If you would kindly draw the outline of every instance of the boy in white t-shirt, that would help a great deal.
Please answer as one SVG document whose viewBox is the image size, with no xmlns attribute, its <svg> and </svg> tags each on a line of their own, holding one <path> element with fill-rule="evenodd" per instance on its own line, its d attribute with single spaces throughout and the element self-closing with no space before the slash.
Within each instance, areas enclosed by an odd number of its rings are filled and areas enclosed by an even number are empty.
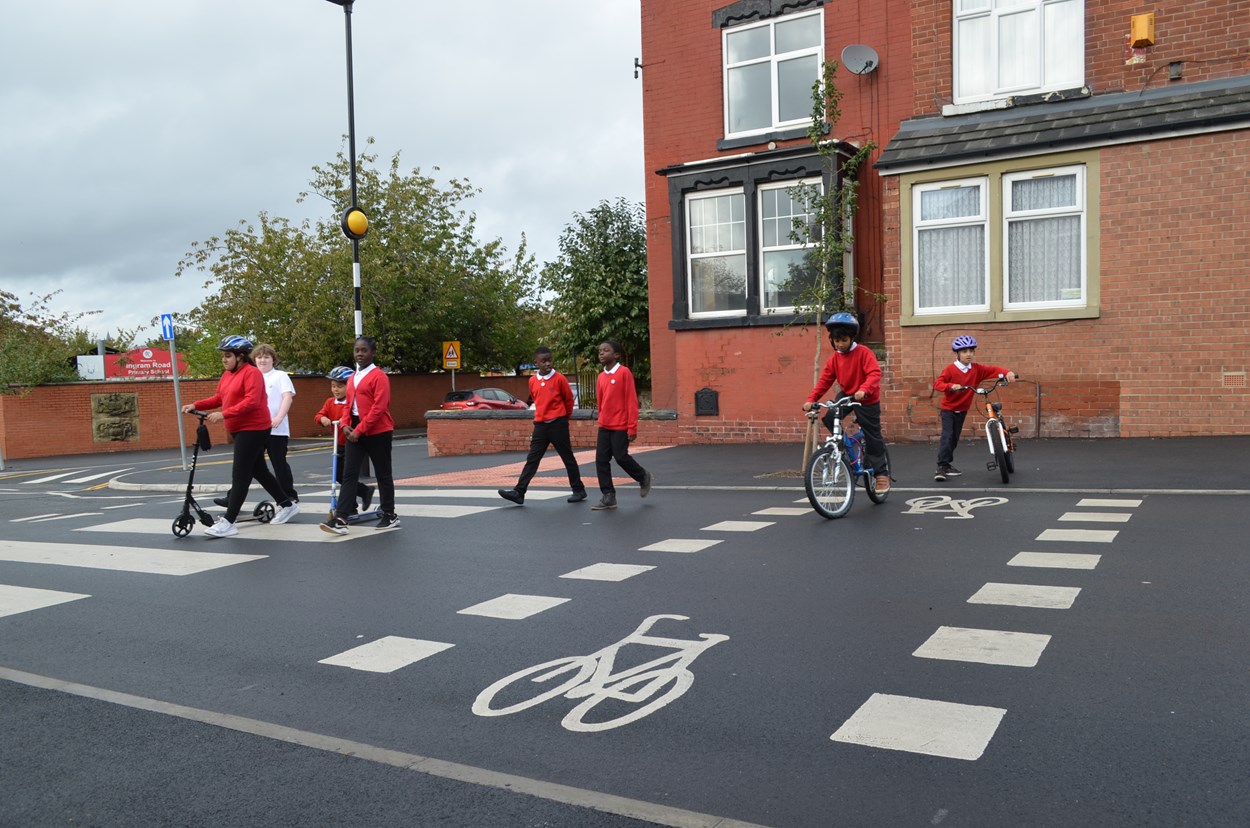
<svg viewBox="0 0 1250 828">
<path fill-rule="evenodd" d="M 270 434 L 266 443 L 266 452 L 273 467 L 275 476 L 286 495 L 291 501 L 298 512 L 299 498 L 293 483 L 293 474 L 286 458 L 290 433 L 290 425 L 288 416 L 295 394 L 294 386 L 286 372 L 276 369 L 277 355 L 272 345 L 260 344 L 253 349 L 253 357 L 264 378 L 270 415 L 272 419 Z"/>
</svg>

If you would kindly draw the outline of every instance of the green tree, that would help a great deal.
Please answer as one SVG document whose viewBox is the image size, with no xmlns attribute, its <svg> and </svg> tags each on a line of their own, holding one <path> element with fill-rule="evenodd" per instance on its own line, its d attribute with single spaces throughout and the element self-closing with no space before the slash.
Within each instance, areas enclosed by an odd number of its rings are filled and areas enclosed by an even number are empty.
<svg viewBox="0 0 1250 828">
<path fill-rule="evenodd" d="M 72 358 L 79 352 L 76 348 L 80 330 L 76 327 L 82 318 L 98 311 L 71 314 L 52 312 L 47 303 L 56 293 L 33 297 L 26 308 L 17 296 L 0 289 L 0 394 L 26 394 L 35 386 L 43 383 L 73 381 L 79 378 Z M 90 350 L 96 349 L 93 339 Z"/>
<path fill-rule="evenodd" d="M 535 266 L 522 237 L 517 251 L 511 255 L 501 240 L 477 241 L 476 217 L 465 204 L 480 192 L 460 178 L 441 185 L 418 169 L 403 173 L 398 152 L 384 172 L 376 166 L 377 155 L 361 155 L 358 171 L 358 203 L 370 220 L 369 234 L 361 244 L 362 306 L 365 333 L 378 339 L 378 364 L 400 371 L 419 372 L 441 368 L 440 341 L 459 338 L 464 348 L 464 367 L 471 369 L 511 368 L 525 360 L 532 345 Z M 178 275 L 194 269 L 209 274 L 205 286 L 217 294 L 190 313 L 187 323 L 209 341 L 232 332 L 274 343 L 287 369 L 321 371 L 350 361 L 354 329 L 351 249 L 339 229 L 338 216 L 350 203 L 349 167 L 342 151 L 332 163 L 314 168 L 309 192 L 299 194 L 300 201 L 316 195 L 333 205 L 326 219 L 298 224 L 266 214 L 194 245 L 177 266 Z"/>
<path fill-rule="evenodd" d="M 594 360 L 598 344 L 606 338 L 618 340 L 626 350 L 627 362 L 641 381 L 650 380 L 650 357 L 645 212 L 643 205 L 620 198 L 612 202 L 605 200 L 584 214 L 578 212 L 560 235 L 558 260 L 544 264 L 540 279 L 541 287 L 555 296 L 549 304 L 551 342 L 562 356 L 576 356 Z"/>
</svg>

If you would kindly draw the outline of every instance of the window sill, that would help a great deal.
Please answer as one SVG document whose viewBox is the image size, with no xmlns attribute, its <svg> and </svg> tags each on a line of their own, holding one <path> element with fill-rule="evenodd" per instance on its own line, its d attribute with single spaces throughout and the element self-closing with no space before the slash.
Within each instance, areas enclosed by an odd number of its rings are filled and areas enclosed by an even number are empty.
<svg viewBox="0 0 1250 828">
<path fill-rule="evenodd" d="M 808 137 L 808 125 L 803 125 L 770 131 L 765 133 L 719 139 L 717 143 L 717 150 L 728 150 L 767 144 L 771 142 L 791 140 Z"/>
<path fill-rule="evenodd" d="M 1088 319 L 1101 317 L 1099 305 L 1090 305 L 1086 307 L 1021 311 L 994 311 L 924 315 L 904 314 L 900 320 L 900 326 L 964 325 L 982 323 L 999 323 L 1045 321 L 1055 321 L 1075 319 Z"/>
<path fill-rule="evenodd" d="M 793 313 L 778 313 L 774 314 L 762 314 L 674 320 L 669 321 L 668 328 L 673 331 L 761 327 L 778 327 L 794 323 L 806 324 L 809 320 L 806 315 L 797 315 Z"/>
</svg>

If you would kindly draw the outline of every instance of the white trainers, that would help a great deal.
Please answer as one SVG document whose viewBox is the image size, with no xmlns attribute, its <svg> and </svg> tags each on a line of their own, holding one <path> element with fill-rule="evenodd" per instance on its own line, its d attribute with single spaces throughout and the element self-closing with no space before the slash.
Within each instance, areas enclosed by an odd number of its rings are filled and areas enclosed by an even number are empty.
<svg viewBox="0 0 1250 828">
<path fill-rule="evenodd" d="M 283 524 L 287 522 L 293 517 L 301 511 L 298 502 L 293 502 L 291 505 L 279 508 L 276 514 L 270 522 L 272 524 Z"/>
<path fill-rule="evenodd" d="M 238 534 L 238 530 L 235 524 L 228 521 L 223 517 L 219 517 L 213 525 L 205 530 L 205 534 L 214 537 L 226 537 L 233 536 Z"/>
</svg>

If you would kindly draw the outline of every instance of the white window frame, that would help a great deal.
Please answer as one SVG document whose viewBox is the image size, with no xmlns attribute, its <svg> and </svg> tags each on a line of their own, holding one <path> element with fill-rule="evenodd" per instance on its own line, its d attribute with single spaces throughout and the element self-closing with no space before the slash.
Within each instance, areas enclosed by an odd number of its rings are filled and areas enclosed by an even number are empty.
<svg viewBox="0 0 1250 828">
<path fill-rule="evenodd" d="M 1001 226 L 1002 252 L 1003 304 L 1004 310 L 1022 310 L 1083 307 L 1087 304 L 1088 295 L 1087 218 L 1087 192 L 1085 167 L 1080 165 L 1007 173 L 1002 176 L 1002 222 Z M 1031 302 L 1011 302 L 1009 225 L 1012 220 L 1039 219 L 1063 216 L 1079 216 L 1080 276 L 1080 297 L 1071 299 Z M 1076 204 L 1070 207 L 1050 208 L 1027 211 L 1012 210 L 1011 183 L 1015 181 L 1067 175 L 1074 175 L 1076 180 Z"/>
<path fill-rule="evenodd" d="M 684 197 L 686 286 L 689 309 L 690 319 L 741 317 L 747 314 L 750 274 L 747 265 L 749 261 L 751 211 L 746 199 L 744 186 L 726 189 L 702 191 L 689 193 Z M 743 245 L 741 249 L 722 250 L 706 253 L 695 253 L 692 237 L 691 205 L 695 201 L 725 196 L 737 196 L 742 199 L 743 215 Z M 694 260 L 741 255 L 744 267 L 743 298 L 744 307 L 739 310 L 694 311 Z"/>
<path fill-rule="evenodd" d="M 791 313 L 795 312 L 795 305 L 785 305 L 771 306 L 767 304 L 768 291 L 765 258 L 767 253 L 812 249 L 817 241 L 809 237 L 808 242 L 798 243 L 789 238 L 791 226 L 786 230 L 786 242 L 767 247 L 765 239 L 764 223 L 765 219 L 763 202 L 765 193 L 774 190 L 791 190 L 814 187 L 818 192 L 818 197 L 824 193 L 823 182 L 819 176 L 805 179 L 787 181 L 760 185 L 757 189 L 756 200 L 758 253 L 757 262 L 759 299 L 762 314 Z M 811 216 L 814 223 L 815 215 L 812 211 L 806 214 Z"/>
<path fill-rule="evenodd" d="M 1085 50 L 1084 45 L 1086 0 L 953 0 L 952 39 L 953 102 L 961 104 L 989 101 L 1020 94 L 1030 94 L 1082 87 L 1085 75 Z M 1038 36 L 1036 73 L 1039 81 L 1035 84 L 1008 85 L 1000 82 L 998 71 L 1000 61 L 999 28 L 1003 20 L 1015 15 L 1031 13 L 1037 15 L 1031 26 Z M 975 44 L 968 47 L 977 50 L 972 59 L 980 58 L 981 71 L 992 75 L 991 90 L 978 94 L 961 95 L 961 57 L 963 53 L 960 34 L 963 22 L 985 19 L 989 27 L 989 50 Z M 1047 14 L 1060 5 L 1073 2 L 1079 5 L 1080 34 L 1064 33 L 1047 44 Z M 1080 41 L 1079 57 L 1066 66 L 1047 60 L 1047 54 L 1060 49 L 1072 38 Z"/>
<path fill-rule="evenodd" d="M 780 120 L 779 110 L 778 63 L 809 55 L 816 55 L 817 75 L 812 82 L 818 79 L 824 63 L 825 32 L 822 8 L 809 12 L 790 14 L 756 23 L 724 29 L 722 33 L 722 76 L 724 133 L 727 138 L 763 134 L 777 129 L 810 123 L 810 116 L 805 113 L 803 117 L 785 121 Z M 770 63 L 770 88 L 771 124 L 763 127 L 735 132 L 730 132 L 730 89 L 729 72 L 733 69 L 766 62 Z M 820 40 L 818 46 L 777 54 L 775 24 L 790 22 L 804 17 L 817 17 L 820 34 Z M 750 29 L 769 27 L 770 55 L 729 65 L 728 37 Z"/>
<path fill-rule="evenodd" d="M 917 317 L 942 315 L 956 313 L 983 313 L 989 310 L 991 296 L 989 198 L 989 178 L 982 176 L 918 184 L 912 188 L 912 248 L 913 252 L 912 275 L 912 314 Z M 925 308 L 919 306 L 921 293 L 920 235 L 923 230 L 937 229 L 978 225 L 982 227 L 983 294 L 986 301 L 975 305 L 936 306 Z M 949 219 L 935 219 L 925 222 L 920 219 L 922 193 L 951 188 L 976 186 L 979 191 L 979 213 L 975 216 L 965 216 Z"/>
</svg>

